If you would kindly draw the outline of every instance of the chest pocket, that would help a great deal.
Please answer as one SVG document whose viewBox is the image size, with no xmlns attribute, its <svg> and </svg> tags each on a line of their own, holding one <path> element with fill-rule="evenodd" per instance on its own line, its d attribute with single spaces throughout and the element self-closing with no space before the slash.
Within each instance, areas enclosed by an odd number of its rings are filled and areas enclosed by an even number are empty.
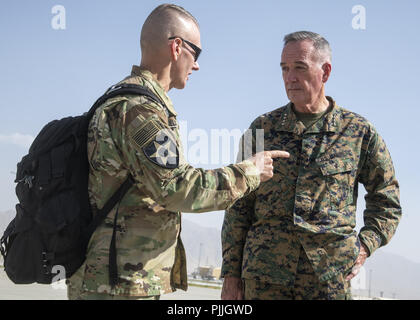
<svg viewBox="0 0 420 320">
<path fill-rule="evenodd" d="M 335 158 L 331 159 L 320 161 L 316 160 L 326 184 L 328 190 L 331 208 L 333 210 L 339 210 L 353 203 L 353 197 L 355 180 L 356 170 L 356 164 L 353 159 L 349 158 L 342 159 L 340 158 Z"/>
</svg>

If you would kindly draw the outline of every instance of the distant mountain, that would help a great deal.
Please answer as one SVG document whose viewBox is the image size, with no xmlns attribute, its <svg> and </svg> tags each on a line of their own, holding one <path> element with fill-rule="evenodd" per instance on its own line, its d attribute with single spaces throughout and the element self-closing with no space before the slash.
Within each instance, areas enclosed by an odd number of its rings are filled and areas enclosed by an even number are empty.
<svg viewBox="0 0 420 320">
<path fill-rule="evenodd" d="M 207 266 L 220 267 L 222 263 L 221 236 L 221 231 L 215 228 L 211 228 L 203 227 L 184 218 L 182 221 L 182 226 L 181 237 L 186 251 L 187 261 L 187 269 L 188 273 L 192 273 L 197 266 Z M 201 256 L 200 253 L 200 246 L 201 248 Z"/>
<path fill-rule="evenodd" d="M 395 254 L 385 252 L 380 247 L 371 257 L 367 259 L 359 278 L 365 280 L 360 283 L 361 285 L 359 290 L 354 290 L 355 294 L 359 293 L 366 296 L 369 294 L 369 286 L 371 289 L 371 296 L 400 299 L 420 299 L 420 264 L 411 261 L 405 258 Z M 358 287 L 357 282 L 355 287 Z"/>
</svg>

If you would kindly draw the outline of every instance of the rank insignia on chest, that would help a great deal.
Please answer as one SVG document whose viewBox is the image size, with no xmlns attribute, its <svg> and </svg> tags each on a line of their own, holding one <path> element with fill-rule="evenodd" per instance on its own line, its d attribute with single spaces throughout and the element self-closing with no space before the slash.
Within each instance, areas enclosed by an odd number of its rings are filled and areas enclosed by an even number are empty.
<svg viewBox="0 0 420 320">
<path fill-rule="evenodd" d="M 149 160 L 154 163 L 162 167 L 169 169 L 173 169 L 178 167 L 179 163 L 179 153 L 176 141 L 169 129 L 163 129 L 165 130 L 160 130 L 156 137 L 145 146 L 143 148 L 144 153 Z"/>
</svg>

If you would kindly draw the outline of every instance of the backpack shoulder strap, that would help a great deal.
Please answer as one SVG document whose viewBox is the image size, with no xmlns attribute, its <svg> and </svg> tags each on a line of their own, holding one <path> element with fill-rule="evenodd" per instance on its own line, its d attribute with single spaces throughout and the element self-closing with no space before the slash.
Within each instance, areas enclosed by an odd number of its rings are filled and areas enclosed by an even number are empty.
<svg viewBox="0 0 420 320">
<path fill-rule="evenodd" d="M 107 89 L 107 91 L 99 98 L 97 100 L 88 112 L 87 115 L 88 119 L 91 119 L 97 108 L 101 105 L 108 99 L 112 98 L 119 95 L 130 94 L 135 94 L 149 97 L 151 99 L 167 108 L 164 102 L 160 99 L 152 92 L 146 87 L 134 84 L 128 84 L 125 83 L 121 84 L 114 85 Z"/>
<path fill-rule="evenodd" d="M 134 183 L 134 181 L 130 174 L 124 182 L 111 197 L 107 201 L 102 209 L 98 210 L 92 220 L 88 228 L 86 235 L 86 246 L 93 233 L 96 229 L 106 217 L 112 209 L 124 196 Z"/>
</svg>

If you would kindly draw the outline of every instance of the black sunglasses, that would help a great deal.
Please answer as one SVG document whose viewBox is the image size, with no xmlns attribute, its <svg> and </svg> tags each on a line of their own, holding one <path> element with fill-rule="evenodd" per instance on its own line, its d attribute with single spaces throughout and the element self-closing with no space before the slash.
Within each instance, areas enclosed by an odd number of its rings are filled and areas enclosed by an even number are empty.
<svg viewBox="0 0 420 320">
<path fill-rule="evenodd" d="M 198 58 L 202 50 L 202 49 L 190 42 L 182 38 L 177 36 L 173 36 L 173 37 L 168 38 L 168 40 L 172 40 L 176 38 L 178 38 L 182 40 L 182 41 L 186 43 L 193 49 L 195 54 L 194 55 L 194 61 L 197 61 Z"/>
</svg>

